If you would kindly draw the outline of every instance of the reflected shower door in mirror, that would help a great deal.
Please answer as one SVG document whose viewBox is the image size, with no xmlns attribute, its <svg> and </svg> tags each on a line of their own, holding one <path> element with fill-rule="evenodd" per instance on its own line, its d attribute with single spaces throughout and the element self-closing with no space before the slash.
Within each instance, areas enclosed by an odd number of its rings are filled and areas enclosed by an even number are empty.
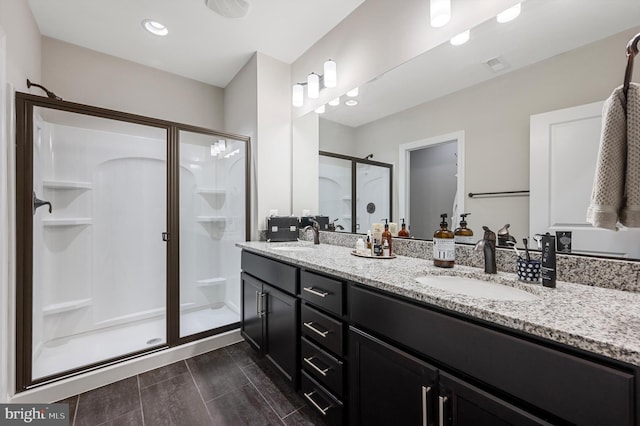
<svg viewBox="0 0 640 426">
<path fill-rule="evenodd" d="M 373 223 L 380 223 L 387 219 L 392 220 L 392 165 L 384 163 L 327 152 L 320 152 L 319 161 L 319 205 L 320 213 L 335 221 L 337 231 L 359 233 L 364 233 L 371 228 Z"/>
<path fill-rule="evenodd" d="M 239 322 L 240 316 L 240 275 L 240 250 L 234 243 L 246 240 L 245 227 L 245 216 L 246 142 L 211 134 L 180 130 L 179 134 L 180 170 L 180 338 Z"/>
<path fill-rule="evenodd" d="M 33 198 L 32 227 L 32 254 L 31 379 L 36 380 L 157 346 L 166 344 L 166 291 L 167 249 L 162 237 L 167 228 L 167 129 L 44 108 L 35 107 L 33 112 L 32 177 Z"/>
</svg>

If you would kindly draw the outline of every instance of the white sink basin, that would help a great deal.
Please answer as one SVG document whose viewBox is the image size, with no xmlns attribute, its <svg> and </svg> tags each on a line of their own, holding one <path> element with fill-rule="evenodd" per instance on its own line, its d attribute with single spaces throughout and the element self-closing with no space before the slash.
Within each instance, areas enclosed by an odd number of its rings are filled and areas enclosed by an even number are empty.
<svg viewBox="0 0 640 426">
<path fill-rule="evenodd" d="M 506 285 L 465 277 L 449 276 L 424 276 L 416 278 L 417 282 L 442 290 L 471 297 L 495 300 L 512 301 L 531 301 L 538 300 L 539 297 L 526 291 Z"/>
<path fill-rule="evenodd" d="M 280 246 L 278 247 L 273 247 L 272 249 L 277 251 L 292 252 L 297 252 L 310 251 L 314 249 L 312 247 L 300 246 Z"/>
</svg>

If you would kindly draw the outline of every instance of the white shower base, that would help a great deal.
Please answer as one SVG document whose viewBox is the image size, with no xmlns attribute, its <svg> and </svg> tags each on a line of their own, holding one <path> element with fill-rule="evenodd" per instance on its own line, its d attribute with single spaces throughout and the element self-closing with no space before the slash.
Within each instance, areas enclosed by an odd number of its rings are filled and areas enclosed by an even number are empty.
<svg viewBox="0 0 640 426">
<path fill-rule="evenodd" d="M 165 337 L 166 325 L 164 316 L 136 322 L 123 326 L 107 328 L 67 338 L 52 340 L 43 345 L 33 363 L 32 373 L 34 380 L 39 378 L 99 362 L 111 358 L 138 351 L 165 343 Z M 186 336 L 241 321 L 240 315 L 225 305 L 216 309 L 207 308 L 181 314 L 181 336 Z M 161 339 L 150 343 L 146 343 L 157 338 Z"/>
</svg>

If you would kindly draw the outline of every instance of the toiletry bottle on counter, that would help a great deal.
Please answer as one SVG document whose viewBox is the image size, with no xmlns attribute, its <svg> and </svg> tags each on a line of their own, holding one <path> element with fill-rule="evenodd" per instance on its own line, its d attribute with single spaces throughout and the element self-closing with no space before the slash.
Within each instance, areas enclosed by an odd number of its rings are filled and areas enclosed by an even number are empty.
<svg viewBox="0 0 640 426">
<path fill-rule="evenodd" d="M 388 246 L 388 250 L 389 252 L 387 256 L 390 256 L 392 253 L 392 235 L 389 229 L 388 219 L 385 219 L 384 230 L 382 234 L 382 241 L 383 247 L 385 242 L 387 242 Z"/>
<path fill-rule="evenodd" d="M 398 236 L 401 237 L 407 238 L 410 236 L 409 232 L 406 227 L 405 220 L 403 217 L 400 231 L 398 232 Z"/>
<path fill-rule="evenodd" d="M 469 228 L 467 228 L 467 224 L 466 217 L 471 213 L 464 213 L 460 215 L 461 219 L 460 223 L 460 227 L 457 228 L 454 232 L 454 239 L 456 243 L 474 243 L 473 238 L 473 231 Z"/>
<path fill-rule="evenodd" d="M 448 225 L 446 219 L 448 214 L 444 213 L 441 216 L 442 220 L 440 224 L 440 228 L 434 233 L 433 242 L 433 257 L 434 265 L 440 267 L 450 268 L 454 266 L 455 254 L 455 246 L 454 233 L 448 229 Z"/>
<path fill-rule="evenodd" d="M 361 237 L 357 239 L 356 246 L 356 254 L 363 255 L 365 255 L 367 252 L 366 246 L 363 239 Z"/>
<path fill-rule="evenodd" d="M 371 232 L 370 230 L 367 231 L 366 244 L 366 248 L 368 249 L 368 253 L 369 255 L 373 255 L 373 248 Z"/>
<path fill-rule="evenodd" d="M 388 243 L 388 240 L 384 239 L 386 240 L 383 240 L 382 253 L 383 256 L 388 257 L 391 255 L 390 251 L 390 247 Z"/>
<path fill-rule="evenodd" d="M 547 233 L 542 236 L 542 248 L 541 271 L 541 277 L 543 286 L 552 288 L 556 288 L 556 250 L 555 252 L 556 244 L 555 237 Z"/>
</svg>

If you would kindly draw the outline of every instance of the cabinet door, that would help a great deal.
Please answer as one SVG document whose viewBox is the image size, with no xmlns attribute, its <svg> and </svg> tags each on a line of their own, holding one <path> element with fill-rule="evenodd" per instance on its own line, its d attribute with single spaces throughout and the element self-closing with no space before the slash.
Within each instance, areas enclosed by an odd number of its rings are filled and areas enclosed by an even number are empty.
<svg viewBox="0 0 640 426">
<path fill-rule="evenodd" d="M 263 283 L 260 281 L 245 273 L 241 273 L 242 289 L 242 303 L 241 334 L 258 352 L 262 353 L 263 349 L 263 316 L 260 312 L 264 312 L 264 307 L 259 306 L 264 302 L 264 297 L 261 296 Z"/>
<path fill-rule="evenodd" d="M 551 424 L 504 401 L 475 387 L 468 383 L 445 373 L 440 372 L 440 393 L 438 397 L 438 417 L 439 425 L 476 426 L 498 426 L 515 425 L 519 426 L 536 425 L 547 425 Z"/>
<path fill-rule="evenodd" d="M 297 384 L 297 360 L 299 352 L 298 350 L 297 327 L 299 304 L 298 299 L 282 292 L 267 284 L 264 284 L 264 292 L 266 293 L 265 352 L 266 356 L 283 372 L 290 381 Z"/>
<path fill-rule="evenodd" d="M 435 425 L 437 418 L 435 401 L 437 396 L 437 370 L 428 364 L 351 327 L 349 336 L 350 354 L 350 425 Z"/>
</svg>

